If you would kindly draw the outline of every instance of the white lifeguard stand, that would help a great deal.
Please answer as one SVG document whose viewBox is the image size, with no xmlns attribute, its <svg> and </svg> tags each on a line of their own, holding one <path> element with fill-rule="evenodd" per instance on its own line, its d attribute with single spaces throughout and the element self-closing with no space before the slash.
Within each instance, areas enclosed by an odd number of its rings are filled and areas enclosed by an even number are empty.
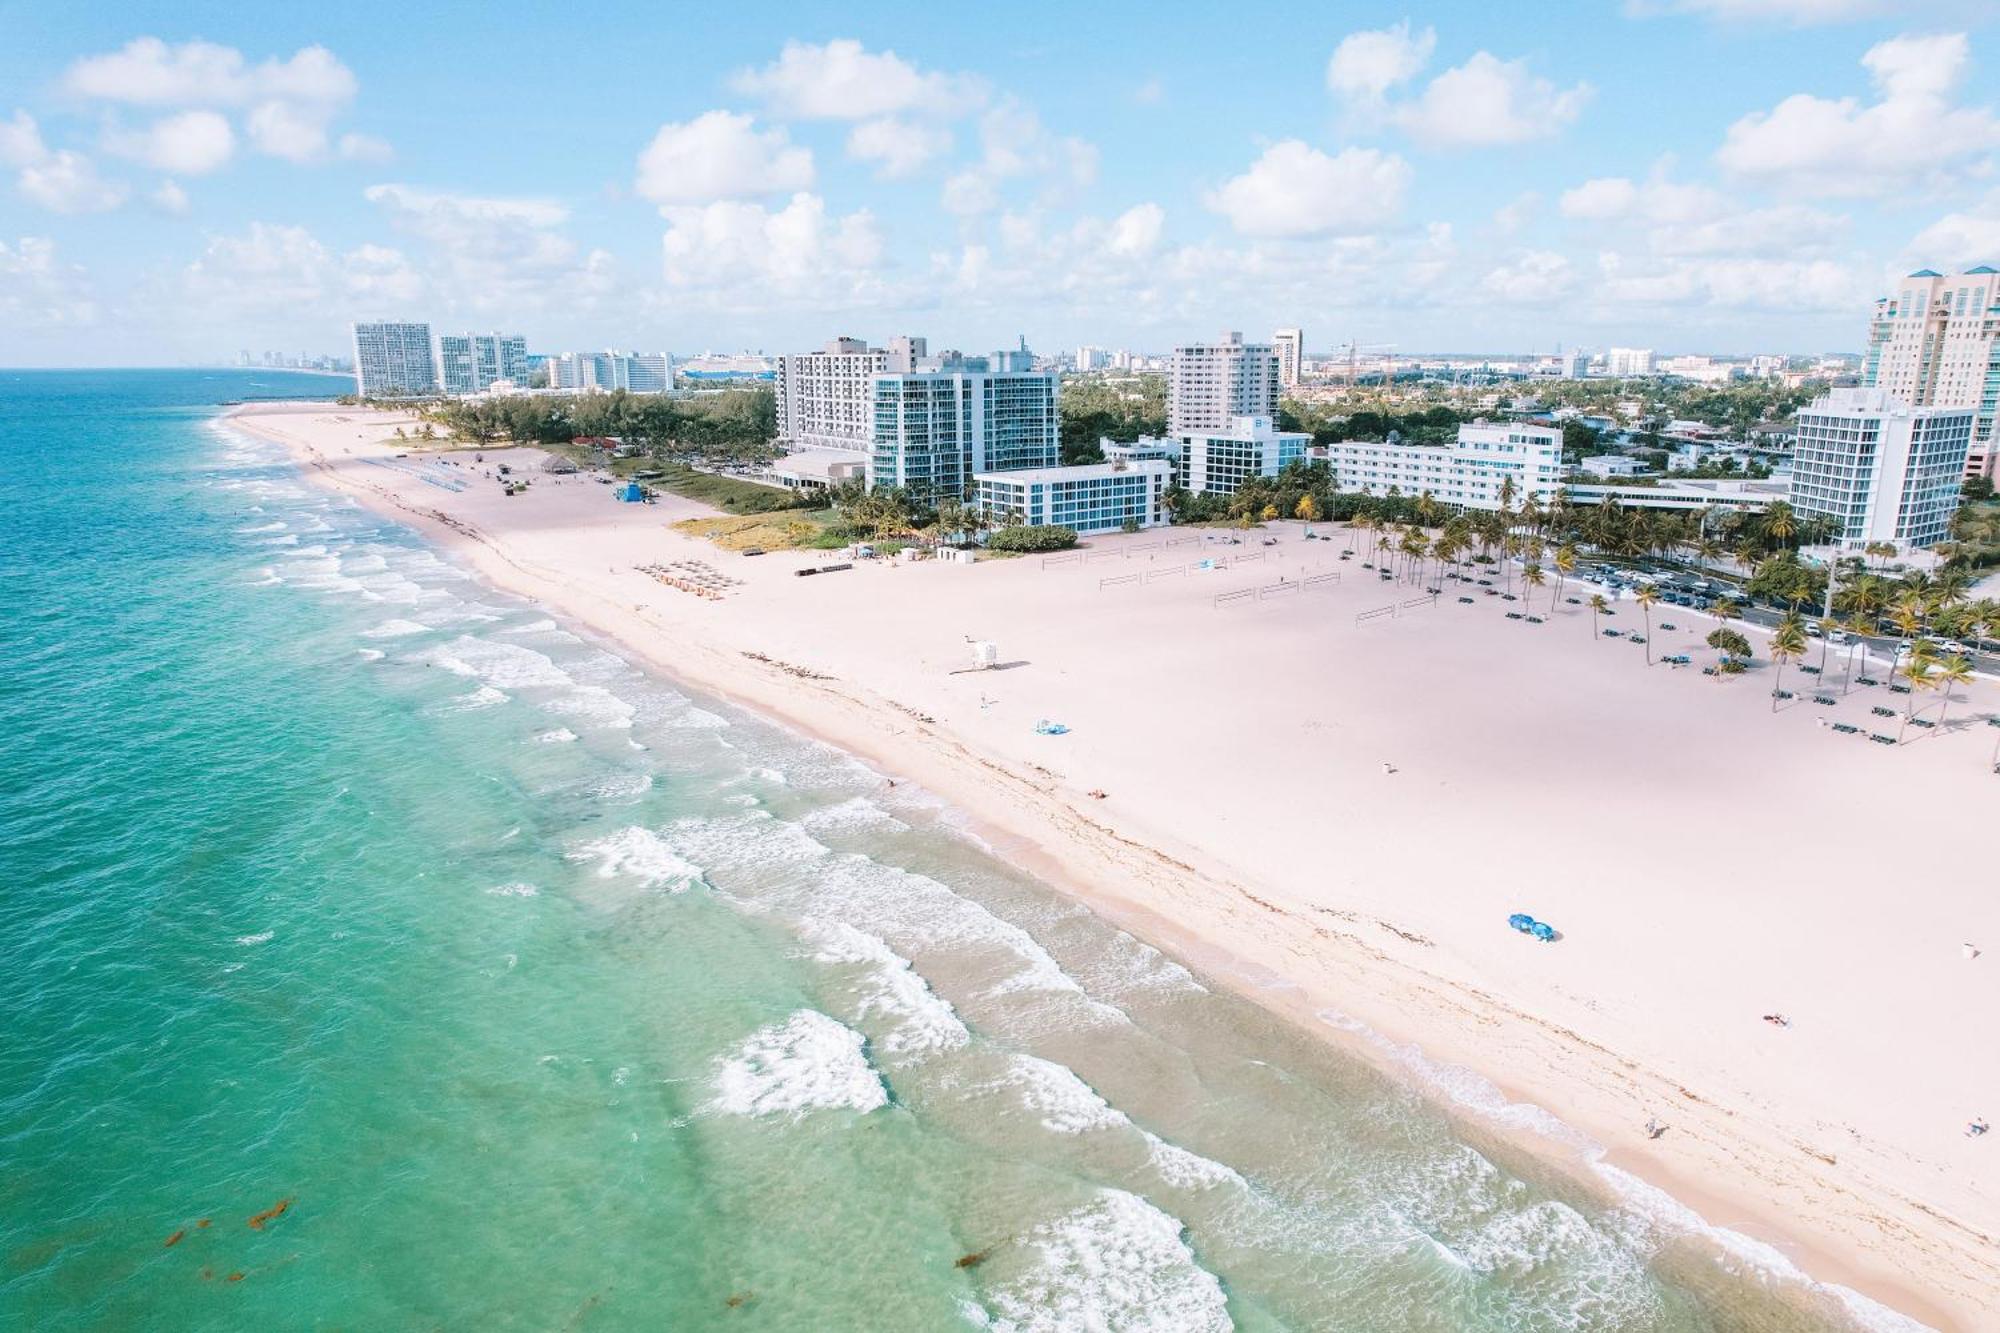
<svg viewBox="0 0 2000 1333">
<path fill-rule="evenodd" d="M 973 670 L 993 669 L 997 664 L 998 660 L 997 644 L 992 641 L 982 640 L 968 640 L 971 652 Z"/>
</svg>

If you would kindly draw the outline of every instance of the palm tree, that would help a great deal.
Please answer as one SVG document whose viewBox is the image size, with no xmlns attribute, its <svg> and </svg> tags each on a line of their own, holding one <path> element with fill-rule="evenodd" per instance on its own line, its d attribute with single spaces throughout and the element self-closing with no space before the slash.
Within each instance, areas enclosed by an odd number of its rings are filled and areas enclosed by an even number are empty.
<svg viewBox="0 0 2000 1333">
<path fill-rule="evenodd" d="M 1797 522 L 1792 508 L 1787 502 L 1777 501 L 1770 505 L 1764 512 L 1760 526 L 1765 539 L 1774 546 L 1781 547 L 1788 545 L 1797 532 Z"/>
<path fill-rule="evenodd" d="M 1652 660 L 1650 639 L 1651 627 L 1650 615 L 1651 609 L 1658 601 L 1658 592 L 1652 584 L 1642 584 L 1635 593 L 1635 600 L 1644 610 L 1646 623 L 1645 644 L 1646 664 L 1650 666 Z"/>
<path fill-rule="evenodd" d="M 1768 650 L 1777 670 L 1772 693 L 1772 710 L 1776 711 L 1782 690 L 1782 677 L 1785 664 L 1804 654 L 1808 647 L 1803 620 L 1796 612 L 1789 612 L 1781 619 L 1772 636 Z"/>
<path fill-rule="evenodd" d="M 1832 633 L 1839 628 L 1839 621 L 1829 616 L 1816 619 L 1813 624 L 1819 630 L 1822 650 L 1819 666 L 1821 676 L 1823 680 L 1830 650 Z"/>
<path fill-rule="evenodd" d="M 1609 610 L 1609 605 L 1606 599 L 1600 594 L 1595 594 L 1590 598 L 1589 607 L 1593 616 L 1593 639 L 1600 636 L 1600 618 L 1601 614 Z"/>
<path fill-rule="evenodd" d="M 1912 665 L 1915 658 L 1915 650 L 1925 647 L 1917 638 L 1924 628 L 1924 611 L 1920 596 L 1914 592 L 1905 594 L 1890 611 L 1890 619 L 1900 634 L 1913 642 Z M 1890 677 L 1892 684 L 1898 664 L 1893 659 Z"/>
<path fill-rule="evenodd" d="M 1523 573 L 1524 585 L 1529 588 L 1538 589 L 1545 585 L 1547 581 L 1540 564 L 1531 562 L 1525 566 Z M 1524 604 L 1526 599 L 1524 592 Z"/>
<path fill-rule="evenodd" d="M 1574 545 L 1566 542 L 1557 547 L 1553 560 L 1558 576 L 1556 590 L 1551 599 L 1551 612 L 1555 609 L 1556 602 L 1561 598 L 1564 584 L 1568 576 L 1574 572 L 1578 561 L 1578 554 Z"/>
<path fill-rule="evenodd" d="M 1950 704 L 1950 692 L 1953 687 L 1966 685 L 1974 678 L 1970 661 L 1962 654 L 1953 654 L 1939 663 L 1931 679 L 1941 696 L 1941 709 L 1938 721 L 1941 730 Z"/>
<path fill-rule="evenodd" d="M 1933 668 L 1937 660 L 1928 645 L 1920 642 L 1913 649 L 1905 669 L 1906 682 L 1909 692 L 1906 708 L 1898 738 L 1900 742 L 1914 712 L 1914 706 L 1919 692 L 1930 688 L 1934 681 Z"/>
</svg>

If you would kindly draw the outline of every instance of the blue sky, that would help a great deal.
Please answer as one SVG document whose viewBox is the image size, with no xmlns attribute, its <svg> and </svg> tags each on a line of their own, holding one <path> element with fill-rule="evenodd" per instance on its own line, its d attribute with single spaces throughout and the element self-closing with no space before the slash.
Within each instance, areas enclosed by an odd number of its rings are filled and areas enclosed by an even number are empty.
<svg viewBox="0 0 2000 1333">
<path fill-rule="evenodd" d="M 927 334 L 936 346 L 1163 346 L 1190 334 L 1302 324 L 1314 350 L 1356 339 L 1412 350 L 1526 350 L 1614 344 L 1721 351 L 1857 349 L 1872 298 L 1896 271 L 2000 260 L 1999 114 L 2000 18 L 1993 0 L 1539 0 L 1531 9 L 1474 3 L 1184 6 L 1046 5 L 836 7 L 599 5 L 551 10 L 374 3 L 303 9 L 203 2 L 58 7 L 0 3 L 0 364 L 143 364 L 226 357 L 238 349 L 341 350 L 350 318 L 424 317 L 440 327 L 519 330 L 538 348 L 795 349 L 837 335 Z"/>
</svg>

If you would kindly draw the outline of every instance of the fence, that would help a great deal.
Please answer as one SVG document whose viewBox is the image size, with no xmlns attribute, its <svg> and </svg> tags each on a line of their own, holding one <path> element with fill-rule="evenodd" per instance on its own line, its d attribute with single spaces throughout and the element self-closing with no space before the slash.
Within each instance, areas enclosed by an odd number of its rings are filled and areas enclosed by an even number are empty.
<svg viewBox="0 0 2000 1333">
<path fill-rule="evenodd" d="M 1425 595 L 1357 614 L 1354 621 L 1355 627 L 1384 617 L 1397 618 L 1406 612 L 1416 609 L 1435 606 L 1438 600 L 1435 595 Z"/>
<path fill-rule="evenodd" d="M 1212 605 L 1217 608 L 1235 605 L 1248 601 L 1262 602 L 1285 596 L 1296 596 L 1311 588 L 1335 586 L 1341 578 L 1338 572 L 1312 576 L 1302 581 L 1281 579 L 1275 583 L 1216 594 L 1212 600 Z"/>
<path fill-rule="evenodd" d="M 1041 561 L 1041 568 L 1045 569 L 1070 564 L 1079 564 L 1083 562 L 1084 553 L 1079 551 L 1043 557 Z"/>
<path fill-rule="evenodd" d="M 1100 578 L 1098 584 L 1100 591 L 1113 587 L 1139 583 L 1141 576 L 1135 573 L 1108 577 Z"/>
</svg>

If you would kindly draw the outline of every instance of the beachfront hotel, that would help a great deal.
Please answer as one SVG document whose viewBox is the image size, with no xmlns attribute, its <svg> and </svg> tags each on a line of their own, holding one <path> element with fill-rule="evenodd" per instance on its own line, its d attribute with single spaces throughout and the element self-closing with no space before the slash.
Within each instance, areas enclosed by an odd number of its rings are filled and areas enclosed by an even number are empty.
<svg viewBox="0 0 2000 1333">
<path fill-rule="evenodd" d="M 467 334 L 438 336 L 437 364 L 443 393 L 454 395 L 470 395 L 484 392 L 501 380 L 524 387 L 528 378 L 528 356 L 525 339 L 522 335 Z"/>
<path fill-rule="evenodd" d="M 1341 441 L 1310 451 L 1331 465 L 1339 490 L 1385 496 L 1392 490 L 1412 498 L 1427 493 L 1441 503 L 1468 509 L 1499 510 L 1503 483 L 1511 477 L 1516 506 L 1531 496 L 1545 505 L 1562 485 L 1562 435 L 1558 429 L 1524 424 L 1476 422 L 1460 426 L 1455 441 L 1437 447 L 1366 441 Z"/>
<path fill-rule="evenodd" d="M 914 373 L 928 358 L 926 338 L 904 336 L 893 339 L 887 348 L 872 348 L 864 341 L 848 337 L 833 338 L 820 351 L 777 357 L 775 386 L 778 442 L 787 449 L 842 449 L 865 453 L 872 448 L 874 436 L 874 377 L 880 373 Z"/>
<path fill-rule="evenodd" d="M 1835 543 L 1852 550 L 1883 541 L 1905 548 L 1927 548 L 1945 539 L 1958 505 L 1977 414 L 1973 406 L 1913 406 L 1882 388 L 1836 389 L 1800 411 L 1793 457 L 1790 503 L 1802 515 L 1821 515 L 1835 522 Z"/>
<path fill-rule="evenodd" d="M 642 393 L 666 393 L 673 387 L 673 362 L 668 353 L 606 352 L 573 352 L 551 357 L 547 360 L 548 388 L 565 390 Z"/>
<path fill-rule="evenodd" d="M 1163 498 L 1174 480 L 1174 462 L 1160 457 L 1137 458 L 1123 457 L 1100 464 L 978 473 L 974 479 L 974 503 L 991 519 L 999 524 L 1060 525 L 1084 534 L 1161 525 L 1168 520 Z"/>
<path fill-rule="evenodd" d="M 1241 333 L 1231 331 L 1215 342 L 1180 345 L 1174 349 L 1169 368 L 1168 403 L 1168 435 L 1183 439 L 1204 432 L 1227 432 L 1238 417 L 1275 417 L 1282 388 L 1280 357 L 1270 344 L 1246 344 Z"/>
<path fill-rule="evenodd" d="M 420 397 L 438 392 L 439 381 L 430 328 L 427 323 L 384 321 L 352 324 L 357 394 L 364 399 Z"/>
<path fill-rule="evenodd" d="M 872 381 L 873 430 L 868 472 L 870 486 L 905 488 L 921 503 L 965 496 L 974 477 L 980 473 L 1056 467 L 1058 460 L 1058 373 L 1033 369 L 1033 355 L 1025 347 L 977 358 L 950 353 L 931 368 L 875 375 Z"/>
<path fill-rule="evenodd" d="M 1992 477 L 2000 443 L 1995 441 L 1996 418 L 2000 416 L 2000 271 L 1981 265 L 1950 277 L 1925 268 L 1907 276 L 1894 294 L 1876 299 L 1862 371 L 1862 386 L 1885 391 L 1911 407 L 1974 408 L 1975 416 L 1964 475 Z"/>
</svg>

